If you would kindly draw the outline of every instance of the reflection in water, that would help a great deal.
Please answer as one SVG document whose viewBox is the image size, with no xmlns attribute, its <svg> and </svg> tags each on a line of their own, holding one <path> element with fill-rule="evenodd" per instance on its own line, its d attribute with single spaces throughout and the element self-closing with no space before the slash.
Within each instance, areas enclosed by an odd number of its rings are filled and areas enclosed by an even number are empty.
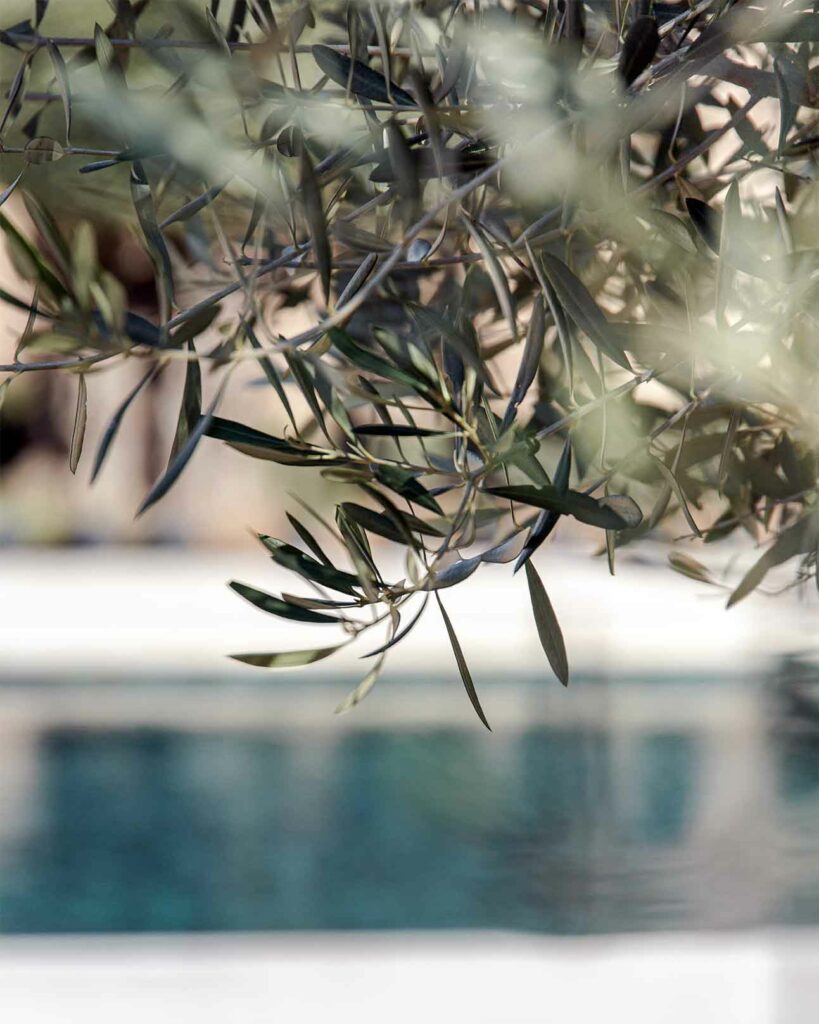
<svg viewBox="0 0 819 1024">
<path fill-rule="evenodd" d="M 712 726 L 705 711 L 681 723 L 663 722 L 625 731 L 603 725 L 532 724 L 503 737 L 450 727 L 385 729 L 192 731 L 176 727 L 85 728 L 53 722 L 34 734 L 32 794 L 16 828 L 0 828 L 0 930 L 7 932 L 500 927 L 569 933 L 759 923 L 765 920 L 819 922 L 819 728 L 792 728 L 791 713 L 756 736 Z M 0 766 L 4 779 L 14 774 L 15 757 Z"/>
</svg>

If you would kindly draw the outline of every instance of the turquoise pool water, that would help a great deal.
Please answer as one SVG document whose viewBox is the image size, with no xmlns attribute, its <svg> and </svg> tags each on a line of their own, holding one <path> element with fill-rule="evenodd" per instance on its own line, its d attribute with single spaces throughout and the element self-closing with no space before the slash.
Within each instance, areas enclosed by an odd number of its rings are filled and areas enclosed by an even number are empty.
<svg viewBox="0 0 819 1024">
<path fill-rule="evenodd" d="M 147 723 L 134 714 L 72 715 L 72 693 L 88 696 L 88 686 L 56 687 L 47 680 L 0 688 L 0 812 L 0 931 L 8 933 L 296 929 L 511 928 L 563 933 L 819 922 L 819 728 L 813 725 L 811 705 L 765 681 L 696 681 L 685 690 L 693 707 L 650 712 L 653 687 L 641 686 L 636 703 L 630 681 L 609 681 L 605 689 L 586 684 L 589 707 L 599 699 L 608 710 L 595 719 L 523 722 L 490 735 L 450 722 L 379 727 L 377 705 L 359 727 L 353 716 L 314 728 L 301 717 L 289 725 L 256 721 L 251 696 L 217 680 L 191 687 L 183 696 L 193 710 L 203 693 L 224 702 L 225 727 L 200 728 L 168 715 Z M 164 697 L 159 683 L 141 693 L 146 706 Z M 35 703 L 39 711 L 28 718 L 19 711 Z"/>
</svg>

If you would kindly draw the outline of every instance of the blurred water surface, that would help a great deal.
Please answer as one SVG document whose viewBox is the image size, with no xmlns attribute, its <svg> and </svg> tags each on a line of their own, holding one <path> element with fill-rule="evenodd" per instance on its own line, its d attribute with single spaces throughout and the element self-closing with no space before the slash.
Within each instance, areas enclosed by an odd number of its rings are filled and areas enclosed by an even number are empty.
<svg viewBox="0 0 819 1024">
<path fill-rule="evenodd" d="M 421 722 L 377 713 L 311 722 L 311 712 L 260 714 L 258 691 L 215 680 L 172 688 L 174 705 L 161 681 L 139 688 L 139 701 L 116 711 L 134 684 L 35 681 L 1 686 L 0 930 L 11 933 L 289 929 L 510 928 L 565 933 L 819 922 L 819 731 L 814 730 L 809 684 L 791 667 L 773 679 L 608 680 L 577 683 L 596 715 L 530 720 L 525 712 L 491 735 L 473 728 L 465 702 L 461 722 L 446 714 L 435 724 L 435 686 L 405 689 L 434 710 Z M 286 683 L 277 688 L 278 708 L 293 710 L 307 691 Z M 538 696 L 544 683 L 508 687 L 510 703 Z M 196 721 L 196 709 L 207 704 L 217 712 L 206 728 Z M 134 717 L 134 705 L 161 711 Z M 87 702 L 72 715 L 72 701 Z"/>
</svg>

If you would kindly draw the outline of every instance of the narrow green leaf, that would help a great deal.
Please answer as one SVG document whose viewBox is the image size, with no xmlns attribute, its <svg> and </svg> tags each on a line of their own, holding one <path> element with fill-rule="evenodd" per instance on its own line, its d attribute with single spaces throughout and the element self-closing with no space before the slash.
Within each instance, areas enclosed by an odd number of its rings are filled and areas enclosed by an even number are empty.
<svg viewBox="0 0 819 1024">
<path fill-rule="evenodd" d="M 167 247 L 157 222 L 154 204 L 149 183 L 143 167 L 139 160 L 134 160 L 131 167 L 130 182 L 132 199 L 139 223 L 146 241 L 149 252 L 156 266 L 168 301 L 173 302 L 174 286 L 171 263 Z"/>
<path fill-rule="evenodd" d="M 552 486 L 501 486 L 485 488 L 485 492 L 500 497 L 571 516 L 582 522 L 605 529 L 618 530 L 632 528 L 634 523 L 641 521 L 642 515 L 636 503 L 626 496 L 609 496 L 598 501 L 585 494 L 570 490 L 563 492 Z M 611 504 L 614 498 L 622 499 L 621 503 Z"/>
<path fill-rule="evenodd" d="M 642 513 L 634 500 L 627 495 L 606 495 L 599 499 L 599 505 L 603 508 L 613 512 L 619 516 L 627 529 L 636 529 L 642 522 Z"/>
<path fill-rule="evenodd" d="M 769 549 L 754 564 L 730 596 L 727 605 L 729 609 L 747 596 L 762 583 L 768 572 L 773 568 L 800 554 L 804 554 L 813 549 L 819 534 L 819 517 L 815 512 L 805 516 L 780 534 Z"/>
<path fill-rule="evenodd" d="M 568 686 L 569 678 L 569 671 L 565 646 L 560 626 L 542 581 L 530 559 L 525 564 L 527 579 L 534 616 L 541 644 L 551 666 L 557 677 L 564 686 Z"/>
<path fill-rule="evenodd" d="M 364 371 L 374 373 L 394 382 L 403 384 L 424 394 L 428 394 L 430 390 L 429 384 L 424 380 L 390 364 L 380 356 L 362 347 L 347 332 L 334 328 L 328 332 L 333 345 L 340 352 L 358 368 Z"/>
<path fill-rule="evenodd" d="M 464 686 L 471 703 L 479 718 L 486 728 L 491 731 L 490 726 L 483 711 L 460 644 L 456 635 L 450 619 L 437 592 L 435 596 L 442 616 Z"/>
<path fill-rule="evenodd" d="M 535 300 L 527 332 L 526 342 L 515 382 L 500 430 L 504 433 L 514 419 L 517 409 L 525 397 L 535 378 L 543 352 L 545 336 L 545 311 L 543 298 L 539 295 Z"/>
<path fill-rule="evenodd" d="M 398 643 L 407 636 L 421 618 L 426 608 L 429 597 L 429 593 L 425 593 L 420 608 L 408 625 L 385 643 L 379 647 L 365 655 L 362 655 L 362 659 L 372 657 L 382 653 Z"/>
<path fill-rule="evenodd" d="M 700 530 L 690 511 L 686 497 L 674 473 L 659 459 L 655 459 L 654 463 L 668 485 L 676 496 L 688 524 L 692 531 L 696 536 L 701 537 L 702 535 Z"/>
<path fill-rule="evenodd" d="M 295 547 L 275 538 L 259 533 L 259 539 L 268 551 L 275 562 L 307 579 L 325 587 L 353 596 L 358 596 L 356 590 L 362 586 L 357 576 L 330 566 L 307 555 Z"/>
<path fill-rule="evenodd" d="M 66 64 L 57 47 L 50 38 L 47 42 L 47 48 L 54 72 L 57 85 L 61 96 L 64 112 L 66 135 L 66 142 L 70 145 L 72 118 L 72 96 Z"/>
<path fill-rule="evenodd" d="M 409 501 L 417 504 L 437 514 L 442 515 L 443 511 L 438 503 L 425 487 L 418 481 L 413 473 L 392 465 L 376 464 L 372 466 L 373 475 L 377 480 Z"/>
<path fill-rule="evenodd" d="M 167 493 L 176 481 L 193 454 L 200 439 L 207 431 L 213 418 L 215 410 L 223 394 L 227 378 L 224 378 L 214 398 L 205 413 L 200 417 L 199 421 L 160 479 L 154 486 L 144 500 L 137 513 L 137 517 L 141 515 Z"/>
<path fill-rule="evenodd" d="M 326 450 L 307 445 L 296 445 L 234 421 L 214 416 L 205 432 L 209 436 L 224 441 L 237 450 L 254 457 L 265 459 L 287 465 L 310 466 L 346 465 L 349 460 Z"/>
<path fill-rule="evenodd" d="M 337 84 L 349 89 L 354 95 L 385 103 L 394 103 L 399 106 L 416 107 L 416 101 L 411 95 L 390 81 L 388 89 L 383 76 L 359 61 L 354 61 L 326 45 L 313 45 L 312 54 L 321 71 Z"/>
<path fill-rule="evenodd" d="M 94 26 L 94 45 L 97 63 L 101 71 L 104 75 L 109 73 L 114 68 L 116 61 L 116 54 L 113 46 L 106 33 L 98 23 Z"/>
<path fill-rule="evenodd" d="M 202 391 L 201 382 L 201 372 L 198 360 L 194 358 L 187 362 L 182 398 L 175 435 L 169 459 L 168 465 L 172 464 L 177 455 L 199 423 L 201 412 Z M 187 350 L 194 357 L 196 353 L 193 341 L 188 341 Z"/>
<path fill-rule="evenodd" d="M 681 552 L 673 552 L 669 553 L 668 558 L 671 568 L 682 575 L 699 582 L 714 585 L 714 581 L 708 569 L 699 561 Z"/>
<path fill-rule="evenodd" d="M 2 206 L 15 190 L 22 178 L 25 170 L 21 170 L 9 185 L 0 194 L 0 206 Z"/>
<path fill-rule="evenodd" d="M 288 520 L 300 538 L 313 553 L 318 560 L 328 566 L 332 565 L 330 560 L 323 550 L 311 531 L 305 526 L 294 516 L 288 512 L 286 514 Z"/>
<path fill-rule="evenodd" d="M 299 607 L 258 589 L 237 581 L 232 581 L 228 584 L 232 590 L 259 609 L 267 613 L 283 618 L 314 624 L 331 624 L 339 621 L 336 617 Z"/>
<path fill-rule="evenodd" d="M 85 375 L 81 372 L 78 376 L 78 394 L 70 447 L 69 467 L 72 474 L 76 473 L 82 451 L 87 420 L 87 389 Z"/>
<path fill-rule="evenodd" d="M 314 252 L 320 275 L 325 302 L 329 303 L 330 295 L 332 264 L 331 250 L 320 190 L 310 157 L 305 147 L 301 150 L 301 167 L 300 190 L 306 216 L 311 232 Z"/>
<path fill-rule="evenodd" d="M 229 655 L 232 659 L 251 666 L 270 669 L 277 668 L 288 668 L 305 666 L 326 658 L 342 648 L 346 644 L 340 644 L 332 647 L 316 649 L 291 651 L 276 653 L 252 654 L 239 654 Z"/>
<path fill-rule="evenodd" d="M 119 407 L 109 423 L 104 434 L 96 456 L 91 477 L 91 483 L 95 480 L 101 470 L 111 445 L 118 431 L 125 413 L 137 396 L 147 384 L 157 376 L 161 367 L 157 364 L 150 368 L 137 384 L 129 393 Z"/>
<path fill-rule="evenodd" d="M 618 64 L 618 70 L 626 85 L 630 86 L 641 73 L 648 67 L 657 51 L 659 43 L 659 32 L 656 18 L 648 15 L 640 15 L 633 20 L 625 39 Z"/>
<path fill-rule="evenodd" d="M 418 533 L 428 536 L 439 537 L 443 535 L 438 528 L 431 526 L 415 516 L 397 509 L 393 513 L 399 517 L 407 532 L 403 530 L 387 516 L 374 510 L 352 502 L 343 502 L 342 506 L 347 516 L 364 529 L 390 540 L 400 543 L 407 543 L 407 533 Z"/>
<path fill-rule="evenodd" d="M 548 253 L 544 253 L 541 257 L 542 267 L 556 293 L 557 299 L 568 315 L 599 349 L 616 363 L 625 369 L 631 371 L 631 366 L 627 356 L 621 345 L 616 331 L 612 330 L 607 320 L 586 288 L 565 263 Z"/>
<path fill-rule="evenodd" d="M 426 437 L 441 436 L 442 432 L 438 430 L 421 428 L 409 425 L 391 424 L 372 424 L 353 427 L 354 433 L 359 436 L 417 437 Z"/>
<path fill-rule="evenodd" d="M 344 714 L 361 702 L 372 690 L 382 670 L 385 660 L 385 653 L 382 653 L 375 665 L 355 688 L 335 709 L 335 714 Z"/>
<path fill-rule="evenodd" d="M 482 554 L 465 559 L 458 559 L 442 569 L 434 569 L 424 589 L 434 591 L 455 586 L 471 576 L 480 566 L 484 560 Z"/>
<path fill-rule="evenodd" d="M 13 243 L 23 251 L 35 270 L 38 280 L 51 294 L 56 299 L 68 298 L 68 291 L 43 258 L 39 251 L 25 237 L 4 214 L 0 212 L 0 227 Z M 2 291 L 2 299 L 21 308 L 30 309 L 31 307 L 20 300 L 15 300 L 6 293 Z"/>
<path fill-rule="evenodd" d="M 513 339 L 517 339 L 517 322 L 514 302 L 507 278 L 499 260 L 491 246 L 478 228 L 465 214 L 462 219 L 471 237 L 482 256 L 502 312 L 506 319 Z"/>
<path fill-rule="evenodd" d="M 278 372 L 271 359 L 266 356 L 261 356 L 258 361 L 265 375 L 275 391 L 292 425 L 296 429 L 296 423 L 290 403 Z M 244 327 L 245 336 L 254 349 L 261 351 L 263 347 L 250 323 L 246 323 Z"/>
<path fill-rule="evenodd" d="M 701 200 L 689 196 L 685 201 L 687 210 L 696 231 L 711 251 L 718 255 L 720 251 L 721 227 L 721 218 L 718 212 Z"/>
</svg>

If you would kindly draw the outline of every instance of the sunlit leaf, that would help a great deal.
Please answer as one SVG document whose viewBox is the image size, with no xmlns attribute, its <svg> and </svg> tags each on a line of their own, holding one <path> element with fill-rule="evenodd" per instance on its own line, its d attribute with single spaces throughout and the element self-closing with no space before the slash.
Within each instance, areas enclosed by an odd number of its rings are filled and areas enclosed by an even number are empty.
<svg viewBox="0 0 819 1024">
<path fill-rule="evenodd" d="M 672 569 L 681 574 L 695 581 L 713 585 L 714 581 L 708 569 L 699 561 L 679 551 L 670 552 L 667 558 Z"/>
<path fill-rule="evenodd" d="M 321 660 L 330 656 L 342 648 L 344 643 L 333 647 L 272 653 L 254 654 L 237 654 L 229 655 L 232 659 L 251 666 L 268 669 L 302 667 Z"/>
<path fill-rule="evenodd" d="M 72 431 L 69 459 L 69 467 L 72 474 L 76 473 L 83 447 L 87 420 L 87 389 L 85 374 L 79 373 L 78 378 L 78 392 L 74 423 Z"/>
</svg>

